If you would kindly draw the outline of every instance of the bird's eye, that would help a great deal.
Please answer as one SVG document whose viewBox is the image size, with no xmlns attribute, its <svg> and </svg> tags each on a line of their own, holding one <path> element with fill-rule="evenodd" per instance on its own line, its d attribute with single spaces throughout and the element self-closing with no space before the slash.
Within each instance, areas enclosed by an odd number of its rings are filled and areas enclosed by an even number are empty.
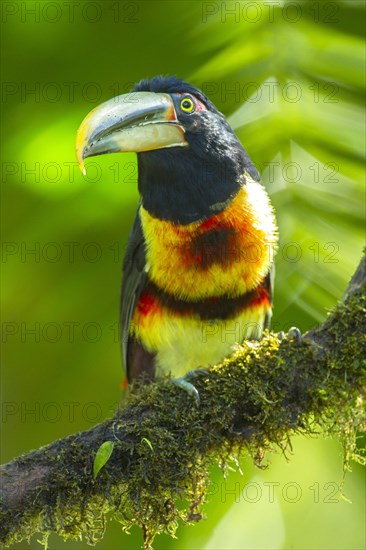
<svg viewBox="0 0 366 550">
<path fill-rule="evenodd" d="M 181 110 L 187 113 L 192 113 L 195 109 L 195 105 L 193 100 L 189 97 L 185 97 L 181 99 L 180 106 Z"/>
</svg>

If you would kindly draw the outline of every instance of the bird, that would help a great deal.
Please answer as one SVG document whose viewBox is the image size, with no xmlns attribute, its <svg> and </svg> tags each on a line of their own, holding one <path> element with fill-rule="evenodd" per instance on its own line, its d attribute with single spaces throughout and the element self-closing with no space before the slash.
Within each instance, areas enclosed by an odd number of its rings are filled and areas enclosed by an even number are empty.
<svg viewBox="0 0 366 550">
<path fill-rule="evenodd" d="M 139 203 L 124 257 L 121 297 L 121 339 L 122 357 L 129 384 L 137 379 L 147 383 L 165 374 L 178 381 L 190 393 L 186 377 L 197 369 L 219 363 L 231 354 L 245 340 L 260 340 L 271 319 L 274 282 L 274 258 L 278 244 L 278 231 L 274 210 L 255 166 L 225 117 L 202 91 L 184 80 L 174 76 L 158 76 L 137 82 L 130 92 L 110 99 L 95 108 L 84 118 L 77 132 L 76 155 L 81 170 L 85 175 L 85 158 L 117 152 L 137 152 Z"/>
</svg>

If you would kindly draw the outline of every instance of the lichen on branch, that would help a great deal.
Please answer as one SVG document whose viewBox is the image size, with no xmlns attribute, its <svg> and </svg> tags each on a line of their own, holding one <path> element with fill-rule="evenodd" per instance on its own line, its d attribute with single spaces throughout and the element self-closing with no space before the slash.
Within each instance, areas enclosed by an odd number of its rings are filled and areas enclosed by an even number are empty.
<svg viewBox="0 0 366 550">
<path fill-rule="evenodd" d="M 366 356 L 366 269 L 364 257 L 345 294 L 344 301 L 335 307 L 323 324 L 304 335 L 301 341 L 269 333 L 259 342 L 246 342 L 229 358 L 219 365 L 198 372 L 194 383 L 200 394 L 199 405 L 168 379 L 159 380 L 149 385 L 135 385 L 115 415 L 87 431 L 66 437 L 22 456 L 1 467 L 0 541 L 7 546 L 40 533 L 45 537 L 54 531 L 65 538 L 85 539 L 92 544 L 103 538 L 107 514 L 117 519 L 126 529 L 138 524 L 143 530 L 146 549 L 150 546 L 155 535 L 164 532 L 174 534 L 179 522 L 199 521 L 209 479 L 208 466 L 217 459 L 221 462 L 245 449 L 259 463 L 265 450 L 277 445 L 283 448 L 294 433 L 312 434 L 317 430 L 340 437 L 344 445 L 346 466 L 353 459 L 362 461 L 362 453 L 357 451 L 356 438 L 358 433 L 365 430 Z M 114 445 L 106 445 L 110 456 L 95 468 L 95 457 L 102 444 L 109 441 Z"/>
</svg>

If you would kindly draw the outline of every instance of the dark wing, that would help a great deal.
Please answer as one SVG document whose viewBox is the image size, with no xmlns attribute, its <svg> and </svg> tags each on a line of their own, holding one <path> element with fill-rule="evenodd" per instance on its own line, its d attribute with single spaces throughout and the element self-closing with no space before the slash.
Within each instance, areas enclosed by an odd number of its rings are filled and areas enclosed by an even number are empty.
<svg viewBox="0 0 366 550">
<path fill-rule="evenodd" d="M 138 300 L 146 284 L 147 278 L 147 274 L 145 270 L 146 262 L 145 247 L 139 212 L 138 209 L 129 238 L 126 252 L 123 263 L 123 276 L 121 294 L 121 339 L 122 357 L 128 380 L 130 379 L 128 362 L 129 332 L 130 323 Z"/>
<path fill-rule="evenodd" d="M 274 262 L 273 262 L 271 267 L 264 280 L 263 284 L 268 293 L 270 303 L 272 306 L 273 298 L 274 283 L 275 275 L 275 266 Z M 271 313 L 267 313 L 265 317 L 263 329 L 269 329 L 272 314 Z"/>
</svg>

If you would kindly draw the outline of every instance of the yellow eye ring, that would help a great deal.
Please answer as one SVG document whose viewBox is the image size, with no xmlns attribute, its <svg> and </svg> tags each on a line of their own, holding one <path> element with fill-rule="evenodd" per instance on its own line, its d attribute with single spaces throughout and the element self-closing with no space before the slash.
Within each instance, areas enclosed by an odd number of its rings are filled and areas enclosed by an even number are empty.
<svg viewBox="0 0 366 550">
<path fill-rule="evenodd" d="M 190 113 L 194 111 L 195 110 L 195 106 L 194 102 L 190 97 L 186 96 L 187 97 L 182 98 L 180 103 L 180 107 L 183 112 Z"/>
</svg>

